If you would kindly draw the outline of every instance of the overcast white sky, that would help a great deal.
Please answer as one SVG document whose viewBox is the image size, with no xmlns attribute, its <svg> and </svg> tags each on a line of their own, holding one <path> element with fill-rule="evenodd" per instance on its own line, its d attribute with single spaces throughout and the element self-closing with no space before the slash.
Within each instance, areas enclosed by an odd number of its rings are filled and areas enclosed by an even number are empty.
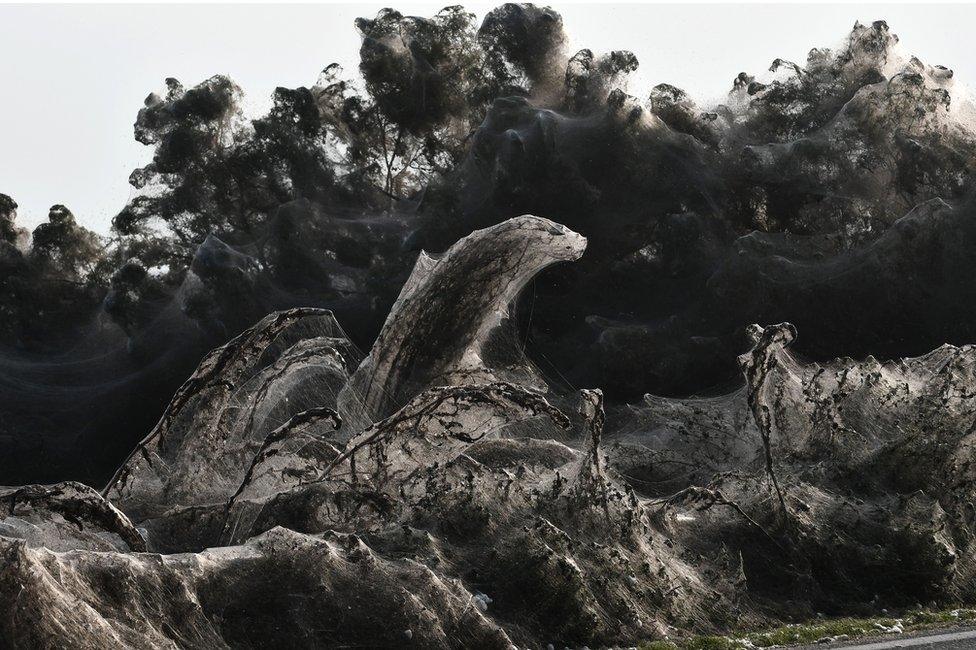
<svg viewBox="0 0 976 650">
<path fill-rule="evenodd" d="M 177 77 L 188 87 L 216 73 L 228 74 L 243 88 L 254 110 L 265 108 L 275 86 L 312 85 L 323 66 L 335 61 L 354 72 L 360 40 L 352 22 L 358 16 L 373 16 L 382 6 L 394 6 L 405 14 L 430 15 L 451 1 L 326 5 L 0 5 L 0 192 L 11 195 L 20 205 L 18 222 L 31 227 L 45 219 L 49 205 L 64 202 L 84 224 L 103 233 L 129 196 L 128 174 L 151 157 L 151 150 L 134 142 L 131 126 L 145 96 L 162 87 L 165 76 Z M 627 48 L 637 54 L 642 68 L 630 93 L 643 97 L 654 84 L 666 81 L 683 88 L 699 99 L 720 99 L 739 71 L 762 72 L 776 56 L 803 62 L 811 46 L 836 46 L 856 21 L 886 19 L 907 50 L 925 62 L 953 67 L 960 81 L 973 86 L 976 74 L 971 34 L 976 33 L 976 5 L 708 5 L 575 4 L 551 3 L 562 14 L 574 48 L 588 47 L 596 51 Z M 495 3 L 462 3 L 481 17 Z"/>
</svg>

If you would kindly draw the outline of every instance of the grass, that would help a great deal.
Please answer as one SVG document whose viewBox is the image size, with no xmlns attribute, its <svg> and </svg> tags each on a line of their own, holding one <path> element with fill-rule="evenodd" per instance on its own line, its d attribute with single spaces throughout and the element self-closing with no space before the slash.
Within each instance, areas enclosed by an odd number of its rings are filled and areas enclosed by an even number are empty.
<svg viewBox="0 0 976 650">
<path fill-rule="evenodd" d="M 677 640 L 656 640 L 642 644 L 639 650 L 743 650 L 814 643 L 822 639 L 841 637 L 852 639 L 874 636 L 898 630 L 910 632 L 949 625 L 976 623 L 976 609 L 934 610 L 912 610 L 898 617 L 824 619 L 802 624 L 792 624 L 761 631 L 734 633 L 729 636 L 694 636 Z"/>
</svg>

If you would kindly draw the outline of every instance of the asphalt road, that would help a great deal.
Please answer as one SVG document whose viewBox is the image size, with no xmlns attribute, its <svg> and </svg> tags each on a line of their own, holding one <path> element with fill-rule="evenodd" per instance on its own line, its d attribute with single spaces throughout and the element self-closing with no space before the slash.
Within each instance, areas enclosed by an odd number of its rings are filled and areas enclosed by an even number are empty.
<svg viewBox="0 0 976 650">
<path fill-rule="evenodd" d="M 932 630 L 914 634 L 900 635 L 883 639 L 867 639 L 839 644 L 819 644 L 803 646 L 801 650 L 820 648 L 850 648 L 856 650 L 891 650 L 901 648 L 911 648 L 915 650 L 976 650 L 976 629 L 956 629 Z"/>
</svg>

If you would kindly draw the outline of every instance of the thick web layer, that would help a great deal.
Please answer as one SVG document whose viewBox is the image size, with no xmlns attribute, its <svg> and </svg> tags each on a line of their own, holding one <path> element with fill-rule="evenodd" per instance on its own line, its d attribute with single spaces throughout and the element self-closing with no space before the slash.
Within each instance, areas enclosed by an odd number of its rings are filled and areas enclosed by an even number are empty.
<svg viewBox="0 0 976 650">
<path fill-rule="evenodd" d="M 746 386 L 719 397 L 691 399 L 646 397 L 640 406 L 606 408 L 602 391 L 528 388 L 506 380 L 490 359 L 517 358 L 517 350 L 473 356 L 505 321 L 496 298 L 525 283 L 534 265 L 500 264 L 467 300 L 484 308 L 460 325 L 455 312 L 408 310 L 410 300 L 438 289 L 464 293 L 453 274 L 472 268 L 465 260 L 495 259 L 494 244 L 519 236 L 541 261 L 579 254 L 564 242 L 582 242 L 569 230 L 528 215 L 474 235 L 415 274 L 378 344 L 354 371 L 355 352 L 329 312 L 307 309 L 274 313 L 207 357 L 173 400 L 155 432 L 140 444 L 103 492 L 107 499 L 73 484 L 8 490 L 13 509 L 0 520 L 0 551 L 8 561 L 0 575 L 0 634 L 23 647 L 51 643 L 97 648 L 108 643 L 243 646 L 266 643 L 314 646 L 356 643 L 449 647 L 630 644 L 687 629 L 716 630 L 751 621 L 873 605 L 973 599 L 974 477 L 976 350 L 949 346 L 903 361 L 802 362 L 789 351 L 798 331 L 790 324 L 751 328 L 752 349 L 739 358 Z M 372 374 L 406 401 L 387 416 L 356 424 L 367 406 L 338 399 L 356 373 Z M 380 361 L 404 348 L 414 359 L 408 381 L 390 380 Z M 461 329 L 458 347 L 423 351 L 440 324 Z"/>
</svg>

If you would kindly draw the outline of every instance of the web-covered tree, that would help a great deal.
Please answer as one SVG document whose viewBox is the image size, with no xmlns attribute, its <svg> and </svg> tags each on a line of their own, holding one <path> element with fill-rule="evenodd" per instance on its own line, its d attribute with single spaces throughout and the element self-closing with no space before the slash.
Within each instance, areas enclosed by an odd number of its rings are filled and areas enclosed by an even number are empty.
<svg viewBox="0 0 976 650">
<path fill-rule="evenodd" d="M 37 226 L 29 238 L 25 229 L 15 226 L 17 203 L 7 196 L 0 193 L 0 315 L 0 343 L 28 349 L 58 344 L 87 327 L 90 316 L 102 300 L 109 271 L 104 241 L 97 235 L 77 224 L 71 212 L 62 205 L 51 206 L 47 222 Z"/>
<path fill-rule="evenodd" d="M 368 167 L 372 166 L 377 174 L 375 182 L 391 200 L 404 198 L 420 189 L 435 173 L 444 173 L 455 166 L 463 153 L 463 143 L 481 113 L 477 90 L 483 82 L 483 56 L 477 44 L 473 15 L 458 7 L 448 7 L 432 18 L 405 17 L 395 10 L 383 10 L 373 20 L 361 19 L 355 21 L 363 39 L 360 55 L 360 69 L 366 93 L 346 98 L 342 117 L 348 129 L 353 150 Z"/>
<path fill-rule="evenodd" d="M 153 162 L 131 173 L 130 182 L 140 193 L 113 219 L 113 228 L 121 235 L 143 234 L 152 226 L 165 226 L 167 233 L 175 237 L 180 249 L 177 254 L 187 257 L 201 233 L 215 229 L 247 228 L 247 220 L 241 218 L 243 209 L 229 158 L 237 133 L 240 89 L 229 80 L 218 75 L 187 91 L 176 79 L 166 79 L 168 91 L 165 97 L 152 94 L 147 97 L 144 108 L 139 111 L 135 125 L 135 137 L 141 143 L 155 146 Z"/>
<path fill-rule="evenodd" d="M 48 222 L 38 225 L 33 232 L 29 258 L 35 269 L 46 277 L 61 283 L 70 283 L 80 286 L 86 285 L 101 286 L 105 279 L 104 257 L 105 249 L 103 240 L 96 234 L 77 224 L 74 216 L 64 205 L 53 205 L 49 211 Z"/>
<path fill-rule="evenodd" d="M 18 205 L 12 198 L 4 194 L 0 194 L 0 242 L 14 248 L 26 248 L 29 238 L 29 234 L 27 230 L 16 225 L 16 212 Z"/>
<path fill-rule="evenodd" d="M 168 79 L 166 95 L 150 95 L 135 122 L 136 139 L 156 148 L 152 163 L 132 173 L 130 181 L 139 192 L 113 220 L 114 230 L 156 263 L 164 257 L 172 270 L 187 266 L 197 245 L 210 233 L 238 245 L 255 241 L 278 206 L 295 199 L 306 199 L 343 213 L 396 211 L 400 202 L 416 197 L 435 178 L 449 175 L 464 158 L 471 133 L 480 125 L 492 101 L 507 94 L 534 95 L 558 108 L 566 94 L 563 21 L 555 12 L 530 5 L 505 5 L 489 12 L 478 29 L 474 15 L 459 7 L 447 7 L 431 18 L 406 16 L 392 9 L 381 10 L 375 18 L 355 21 L 362 38 L 358 83 L 344 79 L 337 65 L 327 67 L 313 88 L 276 89 L 273 108 L 266 116 L 248 121 L 242 117 L 240 89 L 229 79 L 218 75 L 187 91 L 176 79 Z M 148 242 L 159 234 L 172 238 L 173 249 L 164 253 Z"/>
<path fill-rule="evenodd" d="M 174 238 L 168 261 L 179 266 L 188 264 L 197 245 L 211 233 L 233 242 L 251 240 L 275 207 L 299 196 L 325 200 L 336 183 L 333 165 L 328 156 L 324 132 L 311 92 L 303 88 L 295 90 L 276 89 L 272 111 L 262 118 L 247 122 L 240 113 L 241 90 L 226 77 L 216 76 L 187 91 L 174 79 L 166 80 L 169 90 L 165 98 L 150 94 L 134 125 L 137 140 L 156 147 L 152 163 L 133 172 L 130 181 L 140 192 L 113 221 L 113 229 L 121 235 L 143 239 L 159 232 Z"/>
</svg>

